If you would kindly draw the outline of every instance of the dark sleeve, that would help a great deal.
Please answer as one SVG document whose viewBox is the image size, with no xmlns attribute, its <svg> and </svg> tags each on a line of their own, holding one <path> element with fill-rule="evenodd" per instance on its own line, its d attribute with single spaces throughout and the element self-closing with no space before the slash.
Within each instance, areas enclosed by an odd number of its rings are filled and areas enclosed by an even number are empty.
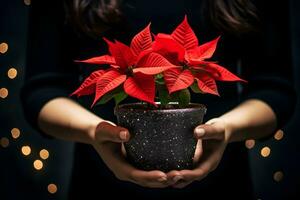
<svg viewBox="0 0 300 200">
<path fill-rule="evenodd" d="M 77 68 L 73 63 L 72 53 L 74 49 L 70 40 L 70 34 L 66 31 L 63 1 L 61 0 L 55 0 L 50 3 L 46 3 L 42 1 L 33 1 L 31 5 L 28 38 L 27 61 L 25 71 L 24 85 L 21 91 L 21 98 L 26 119 L 34 128 L 38 129 L 37 122 L 38 115 L 42 107 L 50 100 L 56 97 L 66 97 L 75 89 L 78 77 L 78 72 Z"/>
<path fill-rule="evenodd" d="M 266 3 L 258 7 L 261 20 L 261 32 L 254 34 L 248 38 L 245 39 L 245 49 L 242 68 L 244 76 L 248 80 L 248 84 L 245 84 L 244 100 L 249 99 L 258 99 L 264 101 L 272 108 L 276 115 L 277 121 L 277 128 L 282 128 L 292 116 L 296 102 L 296 96 L 293 84 L 293 72 L 292 68 L 289 20 L 288 1 L 278 1 L 278 3 L 274 1 L 268 4 L 269 1 L 262 1 Z"/>
</svg>

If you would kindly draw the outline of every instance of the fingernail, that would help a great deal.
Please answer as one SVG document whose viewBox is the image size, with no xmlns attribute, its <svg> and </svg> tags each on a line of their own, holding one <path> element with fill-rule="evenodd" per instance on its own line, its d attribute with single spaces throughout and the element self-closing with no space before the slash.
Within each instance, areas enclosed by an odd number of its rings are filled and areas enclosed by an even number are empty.
<svg viewBox="0 0 300 200">
<path fill-rule="evenodd" d="M 127 136 L 127 131 L 122 130 L 121 132 L 120 130 L 120 139 L 122 140 L 126 140 Z"/>
<path fill-rule="evenodd" d="M 176 182 L 184 178 L 180 175 L 176 175 L 173 179 L 174 182 Z"/>
<path fill-rule="evenodd" d="M 201 128 L 196 128 L 195 133 L 197 137 L 201 137 L 204 136 L 205 132 L 205 129 Z"/>
<path fill-rule="evenodd" d="M 159 182 L 163 182 L 167 181 L 167 177 L 163 176 L 162 178 L 161 176 L 158 180 Z"/>
</svg>

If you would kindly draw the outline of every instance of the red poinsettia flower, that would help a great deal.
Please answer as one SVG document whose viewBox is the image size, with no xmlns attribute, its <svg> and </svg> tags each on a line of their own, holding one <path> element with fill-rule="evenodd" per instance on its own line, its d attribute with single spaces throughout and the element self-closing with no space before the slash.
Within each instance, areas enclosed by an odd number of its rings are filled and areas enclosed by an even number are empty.
<svg viewBox="0 0 300 200">
<path fill-rule="evenodd" d="M 184 66 L 180 68 L 169 69 L 163 73 L 165 82 L 169 92 L 170 93 L 187 88 L 193 84 L 195 80 L 201 92 L 217 95 L 219 96 L 215 80 L 222 81 L 244 81 L 221 66 L 213 62 L 205 61 L 210 58 L 211 58 L 215 51 L 218 41 L 220 37 L 199 46 L 197 37 L 188 23 L 186 15 L 183 21 L 170 35 L 161 33 L 155 36 L 155 41 L 153 45 L 153 51 L 162 55 L 174 64 Z"/>
<path fill-rule="evenodd" d="M 72 95 L 80 96 L 93 94 L 95 91 L 95 97 L 93 105 L 102 97 L 109 92 L 115 89 L 122 84 L 125 92 L 130 96 L 155 105 L 154 99 L 155 97 L 155 84 L 154 75 L 164 72 L 166 70 L 177 67 L 161 55 L 155 52 L 150 51 L 153 43 L 150 30 L 150 23 L 148 26 L 134 37 L 131 42 L 130 47 L 118 41 L 112 42 L 106 39 L 104 39 L 108 45 L 109 49 L 110 55 L 103 55 L 98 57 L 94 57 L 80 62 L 92 64 L 97 64 L 101 65 L 106 64 L 110 65 L 110 68 L 106 70 L 99 70 L 92 73 Z"/>
</svg>

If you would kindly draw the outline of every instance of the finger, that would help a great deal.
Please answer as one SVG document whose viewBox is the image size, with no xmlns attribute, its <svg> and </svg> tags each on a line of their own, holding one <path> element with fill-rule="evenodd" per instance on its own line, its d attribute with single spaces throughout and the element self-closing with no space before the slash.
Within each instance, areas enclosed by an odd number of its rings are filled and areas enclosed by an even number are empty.
<svg viewBox="0 0 300 200">
<path fill-rule="evenodd" d="M 185 187 L 193 182 L 197 180 L 201 180 L 202 179 L 206 176 L 207 176 L 209 170 L 205 170 L 204 168 L 197 168 L 193 170 L 184 170 L 180 171 L 180 173 L 182 176 L 184 178 L 173 185 L 171 186 L 175 188 L 181 189 Z"/>
<path fill-rule="evenodd" d="M 193 159 L 193 163 L 195 164 L 199 163 L 199 159 L 200 159 L 203 152 L 202 144 L 202 140 L 198 140 L 197 143 L 196 148 Z"/>
<path fill-rule="evenodd" d="M 96 133 L 95 136 L 97 141 L 103 142 L 108 141 L 113 142 L 117 142 L 119 143 L 128 141 L 130 137 L 129 131 L 125 128 L 119 126 L 115 126 L 110 123 L 104 121 L 100 123 L 99 123 L 96 129 Z"/>
<path fill-rule="evenodd" d="M 183 175 L 183 180 L 178 182 L 172 186 L 174 187 L 180 189 L 185 187 L 195 181 L 199 181 L 206 177 L 209 173 L 211 170 L 210 171 L 210 166 L 207 165 L 207 163 L 204 164 L 200 166 L 202 167 L 199 167 L 193 170 L 183 170 L 179 172 Z"/>
<path fill-rule="evenodd" d="M 124 143 L 122 143 L 121 148 L 121 152 L 124 157 L 127 157 L 127 153 L 125 148 Z"/>
<path fill-rule="evenodd" d="M 194 131 L 194 134 L 197 139 L 215 139 L 220 140 L 224 139 L 224 128 L 221 124 L 215 123 L 211 125 L 207 124 L 203 124 L 196 127 Z"/>
<path fill-rule="evenodd" d="M 168 181 L 167 184 L 172 185 L 173 185 L 178 182 L 182 180 L 183 180 L 183 176 L 181 175 L 179 171 L 175 170 L 173 170 L 167 173 L 167 177 Z"/>
<path fill-rule="evenodd" d="M 211 119 L 204 124 L 208 124 L 211 125 L 218 122 L 223 122 L 223 120 L 219 118 L 215 118 Z"/>
<path fill-rule="evenodd" d="M 129 181 L 134 183 L 145 187 L 158 188 L 163 188 L 169 186 L 166 184 L 167 180 L 167 176 L 164 172 L 160 171 L 145 171 L 137 169 L 128 163 L 125 159 L 120 150 L 118 154 L 114 149 L 114 147 L 120 144 L 106 143 L 105 144 L 96 146 L 96 149 L 101 157 L 105 163 L 114 173 L 117 178 L 124 181 Z"/>
<path fill-rule="evenodd" d="M 131 170 L 131 172 L 129 178 L 130 179 L 129 181 L 142 185 L 146 187 L 162 188 L 168 186 L 167 181 L 167 176 L 164 172 L 156 170 L 150 171 L 145 171 L 136 169 L 132 167 Z"/>
<path fill-rule="evenodd" d="M 204 154 L 201 159 L 200 164 L 198 167 L 192 170 L 184 170 L 180 171 L 180 172 L 183 177 L 185 181 L 190 181 L 201 180 L 207 176 L 210 172 L 216 169 L 221 158 L 222 153 L 219 153 L 223 151 L 220 147 L 220 149 L 214 149 L 216 150 L 208 154 Z"/>
<path fill-rule="evenodd" d="M 184 170 L 180 171 L 180 172 L 183 177 L 184 182 L 188 182 L 198 180 L 204 178 L 209 172 L 210 171 L 208 167 L 206 167 L 200 166 L 192 170 Z"/>
</svg>

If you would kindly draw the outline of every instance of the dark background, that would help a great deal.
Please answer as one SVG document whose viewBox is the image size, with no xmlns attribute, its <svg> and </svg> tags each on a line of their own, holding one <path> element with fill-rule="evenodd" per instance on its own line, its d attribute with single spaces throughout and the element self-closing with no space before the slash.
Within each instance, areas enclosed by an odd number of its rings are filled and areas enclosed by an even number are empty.
<svg viewBox="0 0 300 200">
<path fill-rule="evenodd" d="M 72 143 L 44 139 L 27 125 L 23 117 L 19 95 L 20 88 L 22 84 L 25 64 L 28 17 L 30 4 L 30 0 L 13 0 L 7 1 L 1 0 L 0 3 L 0 199 L 66 199 L 72 162 L 72 154 L 73 148 Z M 254 141 L 248 141 L 249 155 L 254 186 L 257 199 L 266 200 L 300 199 L 300 150 L 299 146 L 300 135 L 299 131 L 300 125 L 300 112 L 296 110 L 295 115 L 289 124 L 283 129 L 283 137 L 280 137 L 280 132 L 275 136 L 266 141 L 262 142 L 255 141 L 254 147 L 250 148 Z M 290 0 L 290 30 L 287 30 L 290 34 L 292 45 L 292 61 L 294 69 L 295 85 L 298 95 L 300 92 L 300 1 L 294 0 Z M 39 170 L 35 169 L 33 164 L 37 159 L 43 163 L 43 167 Z M 49 153 L 49 158 L 43 159 L 40 155 L 40 151 L 45 148 Z M 30 154 L 26 156 L 22 152 L 23 146 L 29 146 L 31 150 Z M 298 101 L 297 107 L 299 111 L 300 106 Z M 269 147 L 270 155 L 266 154 Z M 45 3 L 51 3 L 51 1 L 45 1 Z M 21 133 L 18 137 L 18 131 Z"/>
</svg>

